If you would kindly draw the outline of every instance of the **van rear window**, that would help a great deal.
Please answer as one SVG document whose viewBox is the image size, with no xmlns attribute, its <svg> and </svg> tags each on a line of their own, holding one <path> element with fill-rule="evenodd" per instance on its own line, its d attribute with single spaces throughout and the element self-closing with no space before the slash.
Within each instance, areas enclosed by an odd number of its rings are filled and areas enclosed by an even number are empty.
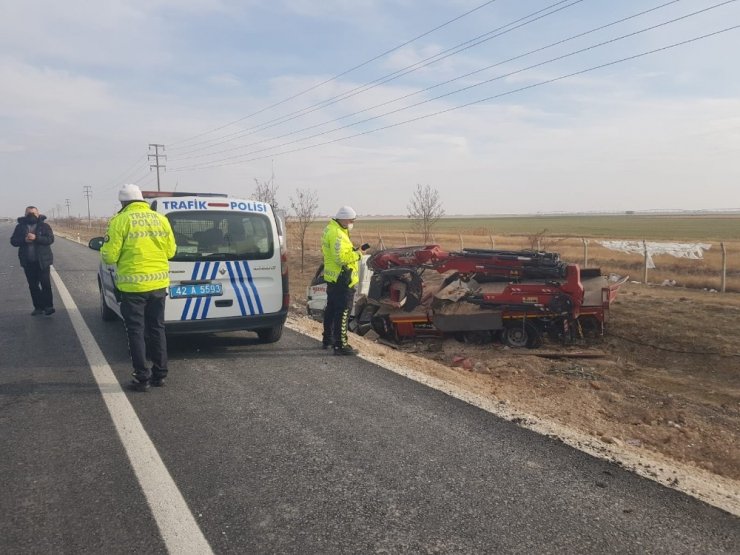
<svg viewBox="0 0 740 555">
<path fill-rule="evenodd" d="M 274 244 L 271 222 L 267 216 L 261 214 L 230 212 L 202 211 L 172 212 L 167 215 L 174 233 L 178 251 L 172 260 L 178 261 L 199 260 L 257 260 L 273 258 Z"/>
</svg>

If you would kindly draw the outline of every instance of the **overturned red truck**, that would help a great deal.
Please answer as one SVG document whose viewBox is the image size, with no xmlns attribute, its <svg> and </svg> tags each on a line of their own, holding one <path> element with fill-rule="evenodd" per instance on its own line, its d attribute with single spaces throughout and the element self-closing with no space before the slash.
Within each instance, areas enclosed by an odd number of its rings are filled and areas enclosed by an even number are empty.
<svg viewBox="0 0 740 555">
<path fill-rule="evenodd" d="M 456 252 L 446 252 L 438 244 L 380 250 L 366 259 L 361 282 L 365 284 L 355 299 L 351 329 L 362 335 L 372 329 L 383 339 L 397 341 L 419 337 L 454 335 L 469 342 L 485 343 L 498 338 L 507 346 L 536 348 L 541 345 L 545 335 L 556 341 L 567 343 L 590 335 L 603 336 L 609 308 L 619 288 L 629 278 L 603 275 L 598 268 L 581 269 L 577 264 L 563 262 L 557 253 L 530 251 L 515 251 L 468 249 Z M 320 287 L 321 275 L 319 271 L 309 291 L 309 312 Z"/>
</svg>

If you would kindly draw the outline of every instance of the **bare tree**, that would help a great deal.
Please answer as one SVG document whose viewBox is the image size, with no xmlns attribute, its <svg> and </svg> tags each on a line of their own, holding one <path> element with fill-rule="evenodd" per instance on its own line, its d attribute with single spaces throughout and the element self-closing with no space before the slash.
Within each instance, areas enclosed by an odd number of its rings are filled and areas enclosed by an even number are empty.
<svg viewBox="0 0 740 555">
<path fill-rule="evenodd" d="M 527 236 L 527 240 L 532 251 L 542 251 L 547 252 L 554 248 L 565 240 L 565 238 L 555 238 L 549 235 L 549 230 L 545 228 L 540 231 Z"/>
<path fill-rule="evenodd" d="M 309 226 L 317 219 L 318 199 L 317 192 L 309 189 L 296 189 L 295 197 L 290 198 L 291 207 L 295 218 L 296 228 L 295 232 L 300 245 L 301 255 L 301 272 L 304 272 L 305 244 L 306 236 Z"/>
<path fill-rule="evenodd" d="M 276 198 L 278 189 L 279 188 L 275 181 L 274 171 L 269 180 L 263 181 L 262 182 L 256 178 L 254 179 L 256 186 L 253 195 L 254 200 L 270 204 L 276 213 L 278 209 L 278 203 Z"/>
<path fill-rule="evenodd" d="M 436 223 L 445 213 L 437 190 L 428 185 L 423 186 L 418 184 L 410 202 L 407 207 L 408 213 L 408 217 L 414 220 L 414 228 L 423 235 L 423 242 L 426 243 L 430 241 L 431 237 L 431 229 Z"/>
</svg>

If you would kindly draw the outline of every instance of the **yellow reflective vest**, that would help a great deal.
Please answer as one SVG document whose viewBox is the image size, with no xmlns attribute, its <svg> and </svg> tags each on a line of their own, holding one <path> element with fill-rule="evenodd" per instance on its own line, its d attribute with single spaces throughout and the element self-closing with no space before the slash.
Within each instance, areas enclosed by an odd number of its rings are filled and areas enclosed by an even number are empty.
<svg viewBox="0 0 740 555">
<path fill-rule="evenodd" d="M 324 280 L 329 283 L 336 283 L 342 268 L 348 268 L 351 273 L 348 287 L 353 287 L 359 282 L 359 261 L 362 255 L 355 250 L 349 236 L 348 230 L 344 228 L 335 220 L 331 220 L 325 229 L 322 238 L 322 250 L 324 261 Z"/>
<path fill-rule="evenodd" d="M 117 265 L 116 286 L 122 292 L 141 293 L 169 287 L 169 259 L 173 257 L 176 251 L 176 245 L 170 223 L 166 217 L 152 210 L 146 202 L 137 201 L 129 204 L 110 220 L 101 253 L 102 259 L 106 264 L 113 264 Z"/>
</svg>

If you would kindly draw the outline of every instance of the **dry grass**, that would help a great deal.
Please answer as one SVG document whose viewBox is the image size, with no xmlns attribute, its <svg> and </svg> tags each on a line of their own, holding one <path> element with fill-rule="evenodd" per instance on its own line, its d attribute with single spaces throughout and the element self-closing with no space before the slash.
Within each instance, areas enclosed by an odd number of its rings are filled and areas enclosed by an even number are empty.
<svg viewBox="0 0 740 555">
<path fill-rule="evenodd" d="M 648 283 L 660 284 L 672 279 L 677 287 L 720 290 L 721 282 L 722 254 L 719 244 L 713 244 L 701 260 L 692 260 L 663 255 L 653 257 L 656 267 L 648 271 Z M 532 237 L 520 235 L 491 235 L 478 229 L 478 233 L 439 233 L 434 235 L 432 243 L 439 244 L 445 249 L 451 251 L 467 248 L 518 250 L 537 248 L 537 243 Z M 588 243 L 588 266 L 601 268 L 603 272 L 630 276 L 634 281 L 643 281 L 644 257 L 609 250 L 599 244 L 597 239 L 590 239 Z M 352 236 L 357 244 L 368 242 L 376 248 L 423 244 L 419 235 L 388 228 L 380 234 L 363 232 L 358 224 Z M 559 253 L 563 260 L 583 265 L 586 253 L 581 238 L 544 236 L 540 241 L 540 249 Z M 740 241 L 725 241 L 727 257 L 726 292 L 740 292 Z M 307 237 L 307 253 L 319 253 L 321 228 L 312 227 Z M 293 251 L 299 241 L 293 240 L 291 246 Z"/>
<path fill-rule="evenodd" d="M 675 281 L 675 286 L 696 289 L 719 290 L 721 286 L 722 255 L 719 243 L 714 243 L 701 260 L 692 260 L 663 255 L 654 257 L 656 268 L 648 271 L 648 283 L 661 284 L 667 281 Z M 538 248 L 534 235 L 493 235 L 484 227 L 476 226 L 476 220 L 470 220 L 470 228 L 458 228 L 456 232 L 436 233 L 433 237 L 433 242 L 450 251 L 471 248 L 518 250 Z M 590 239 L 588 245 L 588 266 L 601 268 L 603 272 L 631 276 L 631 280 L 642 281 L 644 262 L 641 256 L 622 253 L 607 249 L 599 244 L 597 239 Z M 420 235 L 405 231 L 409 221 L 397 220 L 398 228 L 391 227 L 394 221 L 388 221 L 382 232 L 378 232 L 374 223 L 368 223 L 363 231 L 363 223 L 359 221 L 353 233 L 353 238 L 357 244 L 368 242 L 376 248 L 422 244 Z M 539 249 L 558 252 L 563 260 L 584 265 L 586 252 L 581 238 L 542 235 L 540 239 Z M 52 222 L 56 229 L 82 241 L 105 234 L 106 220 L 94 220 L 89 227 L 87 221 L 67 221 Z M 726 292 L 740 292 L 740 240 L 723 241 L 727 251 Z M 306 241 L 306 272 L 313 274 L 316 265 L 307 261 L 320 254 L 320 236 L 324 226 L 318 222 L 309 229 Z M 291 256 L 300 259 L 299 242 L 289 224 Z"/>
</svg>

